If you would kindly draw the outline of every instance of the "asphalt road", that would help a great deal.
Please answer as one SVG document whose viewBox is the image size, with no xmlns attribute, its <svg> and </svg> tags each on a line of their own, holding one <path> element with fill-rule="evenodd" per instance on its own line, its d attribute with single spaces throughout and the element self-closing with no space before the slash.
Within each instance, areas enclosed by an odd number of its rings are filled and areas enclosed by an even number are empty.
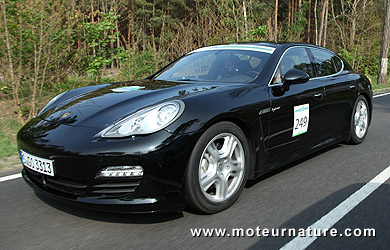
<svg viewBox="0 0 390 250">
<path fill-rule="evenodd" d="M 0 182 L 0 249 L 224 249 L 279 249 L 292 240 L 292 237 L 192 237 L 190 228 L 225 228 L 229 231 L 234 228 L 252 229 L 293 228 L 307 228 L 340 204 L 390 165 L 390 95 L 374 98 L 374 111 L 373 120 L 365 142 L 357 146 L 340 144 L 297 162 L 255 181 L 248 183 L 238 202 L 226 211 L 213 215 L 200 215 L 185 211 L 177 213 L 154 215 L 138 215 L 114 214 L 91 211 L 66 205 L 38 196 L 24 182 L 21 178 Z M 372 228 L 376 229 L 376 237 L 319 237 L 306 249 L 390 249 L 390 180 L 387 181 L 332 226 L 340 231 L 346 228 Z"/>
</svg>

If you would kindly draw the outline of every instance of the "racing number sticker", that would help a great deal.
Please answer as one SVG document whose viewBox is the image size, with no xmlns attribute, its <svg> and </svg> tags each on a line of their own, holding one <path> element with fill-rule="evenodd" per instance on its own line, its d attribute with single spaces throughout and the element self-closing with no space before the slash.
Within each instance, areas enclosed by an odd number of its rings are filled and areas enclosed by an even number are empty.
<svg viewBox="0 0 390 250">
<path fill-rule="evenodd" d="M 292 137 L 294 137 L 302 134 L 307 132 L 308 128 L 309 120 L 309 104 L 302 104 L 304 105 L 294 106 L 294 124 Z"/>
</svg>

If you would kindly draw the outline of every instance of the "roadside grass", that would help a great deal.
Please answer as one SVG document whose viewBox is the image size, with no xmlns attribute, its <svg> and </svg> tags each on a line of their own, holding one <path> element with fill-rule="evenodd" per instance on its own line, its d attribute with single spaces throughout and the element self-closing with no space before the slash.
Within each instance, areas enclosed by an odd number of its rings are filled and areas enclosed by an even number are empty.
<svg viewBox="0 0 390 250">
<path fill-rule="evenodd" d="M 16 144 L 12 139 L 7 136 L 2 132 L 0 132 L 0 158 L 8 157 L 9 156 L 13 155 L 17 151 L 16 148 Z"/>
<path fill-rule="evenodd" d="M 390 92 L 390 73 L 387 78 L 387 86 L 379 85 L 377 83 L 377 76 L 368 76 L 369 80 L 370 79 L 374 94 L 379 94 L 383 93 Z"/>
<path fill-rule="evenodd" d="M 18 121 L 14 120 L 10 118 L 4 118 L 0 119 L 0 158 L 8 157 L 17 153 L 16 139 L 16 135 L 18 131 L 21 127 Z"/>
<path fill-rule="evenodd" d="M 21 126 L 20 126 L 19 122 L 10 118 L 5 117 L 1 117 L 0 122 L 0 159 L 14 158 L 13 156 L 19 155 L 18 154 L 18 153 L 16 141 L 16 135 Z M 4 169 L 5 168 L 9 168 L 7 161 L 3 160 L 1 161 L 0 162 L 0 170 Z"/>
</svg>

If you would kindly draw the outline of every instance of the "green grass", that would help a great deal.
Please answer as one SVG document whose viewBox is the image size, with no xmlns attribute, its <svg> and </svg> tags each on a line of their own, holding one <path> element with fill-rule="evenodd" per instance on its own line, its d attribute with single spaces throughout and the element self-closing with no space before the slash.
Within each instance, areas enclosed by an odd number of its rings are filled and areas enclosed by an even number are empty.
<svg viewBox="0 0 390 250">
<path fill-rule="evenodd" d="M 377 83 L 377 76 L 368 76 L 369 80 L 370 79 L 372 87 L 374 91 L 374 93 L 390 92 L 390 75 L 389 73 L 387 81 L 387 86 L 379 85 Z"/>
<path fill-rule="evenodd" d="M 16 121 L 8 118 L 2 118 L 0 121 L 0 158 L 2 158 L 10 156 L 17 154 L 17 150 L 16 137 L 17 131 L 21 128 L 20 124 Z"/>
</svg>

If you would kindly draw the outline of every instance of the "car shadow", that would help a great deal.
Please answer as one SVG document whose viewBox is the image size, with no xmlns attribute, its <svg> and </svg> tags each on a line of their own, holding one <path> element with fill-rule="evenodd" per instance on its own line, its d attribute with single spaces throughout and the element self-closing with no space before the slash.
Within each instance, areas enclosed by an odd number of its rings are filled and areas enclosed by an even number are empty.
<svg viewBox="0 0 390 250">
<path fill-rule="evenodd" d="M 348 144 L 338 143 L 325 148 L 315 152 L 309 155 L 280 167 L 269 172 L 253 180 L 248 180 L 245 186 L 245 188 L 250 188 L 266 179 L 278 174 L 304 162 L 309 160 L 334 149 L 338 148 L 343 147 Z"/>
<path fill-rule="evenodd" d="M 389 111 L 388 100 L 385 98 L 377 98 L 376 97 L 375 102 L 373 109 L 374 112 L 373 113 L 375 116 L 376 112 L 380 112 L 389 113 Z"/>
<path fill-rule="evenodd" d="M 174 220 L 179 219 L 183 217 L 183 211 L 164 213 L 135 214 L 125 213 L 117 213 L 100 211 L 92 210 L 76 206 L 73 206 L 50 198 L 36 192 L 35 191 L 36 196 L 42 201 L 48 205 L 65 213 L 69 214 L 86 219 L 97 221 L 107 222 L 114 223 L 137 224 L 152 224 L 161 223 Z"/>
<path fill-rule="evenodd" d="M 390 230 L 389 226 L 390 218 L 390 214 L 388 210 L 390 206 L 390 185 L 383 184 L 364 200 L 355 207 L 339 221 L 331 227 L 337 229 L 337 237 L 331 237 L 330 235 L 317 237 L 315 241 L 305 249 L 387 249 L 390 243 Z M 327 214 L 367 183 L 358 183 L 346 187 L 330 195 L 316 203 L 286 222 L 274 229 L 274 235 L 277 231 L 279 235 L 274 236 L 260 237 L 258 241 L 247 249 L 253 250 L 258 249 L 279 249 L 291 241 L 295 237 L 288 237 L 287 233 L 289 229 L 297 234 L 300 229 L 306 229 Z M 363 234 L 363 229 L 375 229 L 375 237 L 370 237 L 356 236 L 348 237 L 344 234 L 346 229 L 358 230 L 357 232 Z M 281 229 L 286 229 L 284 236 L 282 236 Z M 267 228 L 271 232 L 272 228 Z"/>
</svg>

